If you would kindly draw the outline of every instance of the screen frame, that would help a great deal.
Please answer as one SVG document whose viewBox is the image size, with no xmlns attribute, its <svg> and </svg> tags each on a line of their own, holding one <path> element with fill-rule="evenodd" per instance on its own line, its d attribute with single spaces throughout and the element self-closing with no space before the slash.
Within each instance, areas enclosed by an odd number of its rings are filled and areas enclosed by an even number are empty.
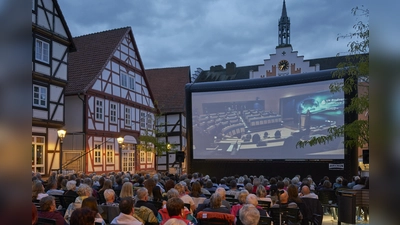
<svg viewBox="0 0 400 225">
<path fill-rule="evenodd" d="M 224 81 L 219 81 L 196 83 L 190 83 L 185 86 L 186 103 L 186 112 L 187 138 L 187 150 L 188 170 L 199 168 L 197 164 L 205 162 L 226 162 L 230 163 L 252 161 L 260 161 L 268 163 L 291 162 L 295 163 L 298 162 L 302 163 L 306 162 L 343 163 L 351 167 L 355 166 L 354 164 L 357 157 L 354 157 L 354 154 L 350 154 L 349 148 L 344 145 L 344 159 L 326 159 L 320 160 L 306 159 L 296 160 L 274 159 L 268 160 L 262 159 L 258 160 L 250 159 L 193 159 L 193 147 L 192 98 L 192 94 L 198 92 L 214 92 L 232 90 L 239 90 L 285 86 L 290 85 L 310 83 L 323 81 L 342 82 L 346 79 L 346 77 L 340 78 L 334 78 L 333 73 L 338 69 L 331 69 L 322 71 L 285 76 L 251 79 L 247 79 Z M 357 115 L 353 113 L 345 113 L 344 118 L 346 124 L 357 119 Z M 354 96 L 357 91 L 356 89 L 353 94 L 345 94 L 345 108 L 349 104 L 351 97 Z"/>
</svg>

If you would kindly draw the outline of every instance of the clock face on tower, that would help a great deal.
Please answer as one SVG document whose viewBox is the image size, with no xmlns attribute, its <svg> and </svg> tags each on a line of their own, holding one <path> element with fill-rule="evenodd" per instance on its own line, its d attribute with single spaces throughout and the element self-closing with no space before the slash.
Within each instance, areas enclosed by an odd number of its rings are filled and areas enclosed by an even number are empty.
<svg viewBox="0 0 400 225">
<path fill-rule="evenodd" d="M 286 60 L 281 60 L 278 64 L 278 69 L 281 71 L 286 71 L 289 67 L 289 62 Z"/>
</svg>

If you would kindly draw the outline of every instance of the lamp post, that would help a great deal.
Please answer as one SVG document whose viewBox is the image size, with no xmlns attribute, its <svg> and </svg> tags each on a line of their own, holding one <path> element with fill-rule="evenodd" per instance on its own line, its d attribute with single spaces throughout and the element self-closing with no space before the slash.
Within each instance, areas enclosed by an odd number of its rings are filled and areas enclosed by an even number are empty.
<svg viewBox="0 0 400 225">
<path fill-rule="evenodd" d="M 122 145 L 124 141 L 124 138 L 123 137 L 119 137 L 118 136 L 117 141 L 119 145 L 119 157 L 120 155 L 119 159 L 120 159 L 119 161 L 121 173 L 122 171 Z"/>
<path fill-rule="evenodd" d="M 60 140 L 60 147 L 59 166 L 60 174 L 62 174 L 62 154 L 63 156 L 62 149 L 63 139 L 64 139 L 66 134 L 66 130 L 62 129 L 59 129 L 57 132 L 58 136 Z"/>
</svg>

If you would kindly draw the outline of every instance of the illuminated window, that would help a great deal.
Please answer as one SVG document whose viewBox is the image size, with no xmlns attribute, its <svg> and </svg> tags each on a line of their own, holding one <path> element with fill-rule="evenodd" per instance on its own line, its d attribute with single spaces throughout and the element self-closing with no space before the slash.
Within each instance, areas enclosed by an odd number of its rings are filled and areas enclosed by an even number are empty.
<svg viewBox="0 0 400 225">
<path fill-rule="evenodd" d="M 95 144 L 94 147 L 94 164 L 102 164 L 101 155 L 101 144 Z"/>
</svg>

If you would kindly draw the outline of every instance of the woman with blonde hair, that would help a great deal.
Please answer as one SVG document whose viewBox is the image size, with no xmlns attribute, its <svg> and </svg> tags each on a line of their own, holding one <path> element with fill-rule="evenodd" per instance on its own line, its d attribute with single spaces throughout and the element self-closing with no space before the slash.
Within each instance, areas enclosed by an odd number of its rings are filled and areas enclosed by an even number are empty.
<svg viewBox="0 0 400 225">
<path fill-rule="evenodd" d="M 268 201 L 272 203 L 272 199 L 268 197 L 267 196 L 267 192 L 264 186 L 263 185 L 259 185 L 256 190 L 256 195 L 258 200 L 264 201 Z"/>
<path fill-rule="evenodd" d="M 120 198 L 121 199 L 125 197 L 130 197 L 134 199 L 133 192 L 133 186 L 131 182 L 125 182 L 122 186 L 121 191 L 119 196 Z"/>
<path fill-rule="evenodd" d="M 190 204 L 190 208 L 191 212 L 194 212 L 196 208 L 195 204 L 193 200 L 186 192 L 185 186 L 182 185 L 182 183 L 177 183 L 174 188 L 178 191 L 179 195 L 179 198 L 186 204 Z"/>
</svg>

